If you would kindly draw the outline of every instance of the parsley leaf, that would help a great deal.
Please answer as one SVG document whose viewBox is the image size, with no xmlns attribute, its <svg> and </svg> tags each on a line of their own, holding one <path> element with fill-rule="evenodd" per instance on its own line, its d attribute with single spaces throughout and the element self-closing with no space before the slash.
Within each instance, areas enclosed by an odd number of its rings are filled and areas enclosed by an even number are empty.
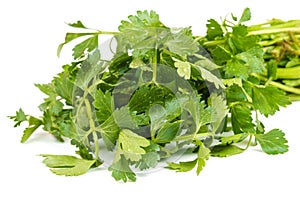
<svg viewBox="0 0 300 200">
<path fill-rule="evenodd" d="M 232 32 L 229 36 L 228 41 L 227 39 L 227 44 L 232 51 L 234 55 L 248 50 L 252 48 L 257 47 L 258 45 L 259 38 L 254 35 L 248 35 L 248 33 L 247 26 L 240 24 L 233 26 L 232 28 Z"/>
<path fill-rule="evenodd" d="M 196 172 L 198 176 L 199 175 L 203 168 L 206 164 L 206 159 L 207 161 L 210 155 L 210 149 L 206 147 L 205 146 L 202 142 L 198 141 L 197 140 L 197 145 L 199 145 L 198 155 L 197 160 L 198 166 L 197 164 L 197 168 Z"/>
<path fill-rule="evenodd" d="M 98 110 L 96 110 L 96 114 L 97 118 L 100 123 L 105 121 L 106 119 L 112 115 L 113 105 L 111 93 L 107 92 L 104 94 L 101 89 L 100 89 L 96 91 L 95 96 L 95 100 L 93 103 L 94 107 Z"/>
<path fill-rule="evenodd" d="M 30 116 L 28 120 L 29 125 L 27 126 L 29 127 L 25 128 L 24 133 L 21 140 L 21 143 L 25 143 L 28 139 L 38 127 L 39 127 L 43 124 L 41 120 L 36 118 L 32 116 Z"/>
<path fill-rule="evenodd" d="M 156 144 L 152 142 L 150 142 L 150 145 L 146 147 L 143 147 L 143 148 L 146 152 L 146 153 L 142 155 L 142 159 L 140 160 L 136 163 L 135 167 L 137 167 L 141 170 L 145 170 L 151 168 L 153 168 L 157 166 L 159 159 L 160 161 L 160 156 L 158 152 L 160 149 L 159 145 Z"/>
<path fill-rule="evenodd" d="M 21 139 L 21 143 L 25 143 L 30 137 L 34 132 L 35 131 L 43 124 L 42 120 L 39 119 L 32 116 L 27 116 L 21 108 L 16 112 L 16 115 L 14 116 L 9 116 L 10 119 L 14 120 L 15 124 L 14 127 L 20 126 L 22 122 L 28 121 L 28 127 L 25 128 L 23 132 L 22 138 Z"/>
<path fill-rule="evenodd" d="M 190 171 L 195 167 L 197 163 L 197 159 L 194 160 L 185 162 L 173 163 L 174 162 L 168 163 L 168 164 L 167 168 L 170 169 L 175 170 L 177 172 L 185 172 Z"/>
<path fill-rule="evenodd" d="M 117 125 L 120 129 L 135 129 L 137 128 L 137 124 L 133 120 L 130 113 L 128 106 L 123 106 L 123 107 L 115 109 L 113 113 L 113 116 L 115 121 Z"/>
<path fill-rule="evenodd" d="M 191 66 L 189 62 L 183 62 L 178 60 L 178 61 L 175 62 L 174 65 L 177 69 L 177 71 L 178 75 L 186 79 L 190 79 L 191 73 Z"/>
<path fill-rule="evenodd" d="M 64 45 L 80 37 L 92 35 L 94 35 L 94 33 L 67 33 L 65 37 L 65 41 L 58 46 L 57 52 L 57 56 L 59 57 L 62 49 Z"/>
<path fill-rule="evenodd" d="M 155 135 L 156 131 L 165 123 L 166 119 L 166 111 L 164 107 L 158 104 L 152 106 L 149 111 L 149 114 L 151 122 L 151 134 L 152 136 Z"/>
<path fill-rule="evenodd" d="M 96 50 L 92 52 L 94 53 L 89 54 L 87 59 L 84 61 L 82 63 L 76 75 L 76 80 L 74 84 L 83 90 L 87 88 L 93 78 L 98 74 L 104 71 L 107 67 L 107 62 L 99 60 L 100 58 L 100 54 L 99 50 Z"/>
<path fill-rule="evenodd" d="M 143 157 L 141 156 L 147 152 L 141 147 L 146 147 L 150 145 L 150 142 L 145 138 L 136 134 L 130 130 L 128 129 L 122 129 L 120 132 L 119 137 L 119 141 L 120 147 L 122 151 L 121 151 L 124 156 L 127 160 L 136 161 L 138 161 Z"/>
<path fill-rule="evenodd" d="M 117 155 L 117 161 L 114 161 L 110 167 L 107 169 L 110 171 L 112 171 L 112 175 L 116 181 L 123 180 L 123 182 L 127 182 L 128 180 L 133 181 L 137 180 L 136 179 L 136 176 L 134 172 L 133 172 L 129 166 L 129 164 L 128 160 L 124 158 L 125 157 L 121 155 Z"/>
<path fill-rule="evenodd" d="M 224 88 L 224 86 L 221 80 L 214 74 L 208 70 L 203 67 L 207 64 L 207 60 L 203 62 L 200 61 L 196 62 L 198 63 L 192 66 L 197 69 L 200 73 L 202 77 L 204 80 L 214 84 L 217 89 L 222 88 Z M 201 64 L 204 63 L 204 66 Z"/>
<path fill-rule="evenodd" d="M 199 123 L 200 127 L 204 125 L 206 125 L 212 122 L 212 111 L 211 107 L 206 105 L 205 102 L 201 101 L 200 101 L 198 106 L 200 118 L 199 119 Z"/>
<path fill-rule="evenodd" d="M 181 121 L 175 121 L 177 122 L 169 123 L 165 123 L 158 132 L 155 139 L 155 142 L 160 143 L 167 143 L 172 141 L 176 136 L 179 133 L 180 129 Z"/>
<path fill-rule="evenodd" d="M 72 156 L 64 155 L 52 155 L 42 154 L 41 156 L 46 158 L 42 161 L 46 166 L 50 168 L 51 171 L 57 175 L 74 176 L 78 176 L 83 174 L 87 172 L 92 166 L 96 161 L 97 160 L 90 160 L 80 159 L 76 157 Z"/>
<path fill-rule="evenodd" d="M 236 146 L 237 145 L 227 145 L 219 144 L 221 145 L 217 145 L 212 148 L 211 152 L 211 156 L 218 157 L 226 157 L 242 153 L 243 151 L 244 153 L 244 149 L 241 148 Z"/>
<path fill-rule="evenodd" d="M 156 12 L 152 11 L 150 11 L 150 13 L 145 10 L 146 11 L 137 11 L 137 16 L 131 15 L 128 17 L 129 21 L 124 21 L 126 20 L 121 21 L 121 25 L 119 27 L 119 31 L 124 32 L 129 30 L 134 29 L 149 27 L 164 27 L 164 25 L 160 22 L 159 17 L 159 16 Z"/>
<path fill-rule="evenodd" d="M 156 167 L 158 162 L 160 159 L 160 157 L 158 153 L 154 152 L 149 152 L 147 153 L 142 155 L 142 156 L 141 160 L 139 160 L 136 166 L 138 166 L 139 169 L 143 170 L 151 168 L 155 168 Z"/>
<path fill-rule="evenodd" d="M 234 102 L 247 102 L 247 97 L 245 93 L 243 92 L 242 87 L 243 86 L 239 86 L 239 85 L 235 83 L 226 88 L 226 98 L 227 102 L 231 103 Z M 228 80 L 227 78 L 226 80 Z"/>
<path fill-rule="evenodd" d="M 256 47 L 243 52 L 236 55 L 230 60 L 227 63 L 225 70 L 227 74 L 234 77 L 238 77 L 245 80 L 248 78 L 251 73 L 259 73 L 263 71 L 264 69 L 263 50 L 260 48 L 256 48 Z"/>
<path fill-rule="evenodd" d="M 87 29 L 87 27 L 85 27 L 85 24 L 84 26 L 82 22 L 78 20 L 77 22 L 73 23 L 68 23 L 69 26 L 76 28 L 82 28 Z"/>
<path fill-rule="evenodd" d="M 178 31 L 179 30 L 174 30 L 175 33 L 169 35 L 168 40 L 164 43 L 170 51 L 180 56 L 184 57 L 188 55 L 192 55 L 198 51 L 199 49 L 197 44 L 193 39 L 191 36 L 187 35 L 187 31 L 188 32 L 191 30 L 189 28 L 185 28 Z"/>
<path fill-rule="evenodd" d="M 59 77 L 55 77 L 52 82 L 53 82 L 54 89 L 56 93 L 66 101 L 66 104 L 71 105 L 72 105 L 74 88 L 75 90 L 73 82 L 69 79 L 69 73 L 65 72 L 63 73 L 61 73 Z"/>
<path fill-rule="evenodd" d="M 111 116 L 107 118 L 104 122 L 100 124 L 101 125 L 97 127 L 98 132 L 99 131 L 105 145 L 107 149 L 112 150 L 114 147 L 118 138 L 120 129 L 116 123 L 112 114 Z"/>
<path fill-rule="evenodd" d="M 231 107 L 231 119 L 233 131 L 235 134 L 244 133 L 255 133 L 255 126 L 252 121 L 253 121 L 252 116 L 251 110 L 246 105 L 240 104 L 238 104 Z"/>
<path fill-rule="evenodd" d="M 199 175 L 206 163 L 206 161 L 208 158 L 210 154 L 210 150 L 206 147 L 204 145 L 201 141 L 196 141 L 196 143 L 199 147 L 197 158 L 191 161 L 175 163 L 174 162 L 168 163 L 168 164 L 167 168 L 179 172 L 185 172 L 190 171 L 197 165 L 196 173 Z"/>
<path fill-rule="evenodd" d="M 256 134 L 255 137 L 259 143 L 263 151 L 268 154 L 279 154 L 287 152 L 288 150 L 287 140 L 285 139 L 284 134 L 281 130 L 277 129 L 274 129 L 264 134 Z"/>
<path fill-rule="evenodd" d="M 215 63 L 219 65 L 225 64 L 224 63 L 232 58 L 232 55 L 228 50 L 221 46 L 217 46 L 217 47 L 213 49 L 211 53 Z"/>
<path fill-rule="evenodd" d="M 9 116 L 9 118 L 14 120 L 14 122 L 16 122 L 14 126 L 15 127 L 20 126 L 21 123 L 28 120 L 27 119 L 27 118 L 23 110 L 20 108 L 17 112 L 16 110 L 16 115 L 14 116 Z"/>
<path fill-rule="evenodd" d="M 224 119 L 227 115 L 229 111 L 227 105 L 226 106 L 226 101 L 222 98 L 223 97 L 214 93 L 210 96 L 212 112 L 212 120 L 213 118 L 212 125 L 213 131 L 217 131 L 224 121 L 223 121 Z"/>
<path fill-rule="evenodd" d="M 208 22 L 210 23 L 206 24 L 207 30 L 206 36 L 208 40 L 213 40 L 219 37 L 222 37 L 223 35 L 223 31 L 220 25 L 216 20 L 212 19 L 208 20 Z"/>
<path fill-rule="evenodd" d="M 249 8 L 245 8 L 239 21 L 239 23 L 246 22 L 244 21 L 249 21 L 251 18 L 251 13 Z"/>
<path fill-rule="evenodd" d="M 84 55 L 86 49 L 89 53 L 90 52 L 98 47 L 98 35 L 94 35 L 96 36 L 93 36 L 85 40 L 79 44 L 74 47 L 73 49 L 73 53 L 74 59 L 77 59 Z"/>
<path fill-rule="evenodd" d="M 236 134 L 231 136 L 222 137 L 220 140 L 222 144 L 226 144 L 226 145 L 234 143 L 238 143 L 244 140 L 249 134 L 242 133 L 238 133 L 240 134 Z"/>
<path fill-rule="evenodd" d="M 253 87 L 252 88 L 252 94 L 253 104 L 254 108 L 260 111 L 260 113 L 266 116 L 275 114 L 275 112 L 279 110 L 279 106 L 285 107 L 291 103 L 288 98 L 283 91 L 281 91 L 276 88 L 272 86 L 255 86 Z"/>
</svg>

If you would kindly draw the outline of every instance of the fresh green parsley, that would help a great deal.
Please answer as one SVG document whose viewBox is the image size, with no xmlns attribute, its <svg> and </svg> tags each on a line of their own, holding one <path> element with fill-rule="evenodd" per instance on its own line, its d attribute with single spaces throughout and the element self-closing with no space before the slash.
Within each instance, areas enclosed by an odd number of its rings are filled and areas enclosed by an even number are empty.
<svg viewBox="0 0 300 200">
<path fill-rule="evenodd" d="M 263 152 L 270 154 L 280 154 L 288 151 L 288 145 L 283 132 L 277 128 L 267 132 L 259 118 L 261 114 L 268 117 L 299 98 L 300 63 L 298 47 L 299 26 L 300 22 L 296 20 L 288 21 L 272 20 L 262 24 L 247 26 L 243 23 L 251 19 L 250 9 L 246 8 L 240 17 L 233 16 L 220 22 L 213 19 L 208 20 L 206 36 L 194 36 L 190 27 L 182 28 L 170 28 L 160 21 L 158 14 L 153 11 L 139 11 L 121 22 L 117 32 L 95 30 L 87 27 L 80 21 L 68 25 L 77 30 L 66 34 L 65 41 L 58 46 L 58 56 L 65 45 L 73 45 L 73 62 L 63 66 L 61 72 L 55 76 L 51 83 L 34 84 L 46 97 L 38 107 L 42 113 L 40 117 L 29 116 L 20 108 L 12 118 L 16 126 L 27 123 L 21 142 L 26 142 L 34 132 L 40 128 L 50 133 L 60 141 L 67 140 L 77 148 L 76 152 L 77 156 L 65 155 L 42 155 L 44 164 L 56 175 L 78 176 L 105 163 L 115 180 L 136 181 L 136 172 L 156 168 L 159 163 L 164 163 L 166 168 L 180 172 L 195 170 L 198 175 L 205 166 L 210 156 L 225 157 L 241 153 L 254 144 L 259 144 Z M 112 54 L 110 61 L 104 58 L 100 46 L 101 42 L 99 35 L 112 35 L 112 39 L 106 50 Z M 171 161 L 173 156 L 181 153 L 191 153 L 190 160 Z M 111 156 L 110 160 L 103 156 L 107 152 Z M 82 38 L 81 42 L 75 44 L 78 38 Z"/>
</svg>

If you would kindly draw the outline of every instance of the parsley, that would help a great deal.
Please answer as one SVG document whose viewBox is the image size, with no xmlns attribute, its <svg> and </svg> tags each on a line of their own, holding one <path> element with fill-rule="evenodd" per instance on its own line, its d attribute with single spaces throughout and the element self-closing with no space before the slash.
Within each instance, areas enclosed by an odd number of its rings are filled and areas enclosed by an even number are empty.
<svg viewBox="0 0 300 200">
<path fill-rule="evenodd" d="M 299 59 L 296 53 L 298 43 L 293 44 L 297 39 L 298 32 L 291 28 L 299 21 L 271 21 L 261 25 L 247 26 L 243 24 L 251 19 L 251 12 L 247 7 L 239 18 L 231 14 L 231 20 L 226 19 L 220 23 L 213 19 L 208 20 L 206 36 L 197 37 L 192 34 L 191 27 L 181 28 L 169 28 L 161 22 L 158 14 L 153 11 L 139 11 L 121 22 L 117 32 L 104 31 L 87 28 L 80 20 L 68 25 L 81 31 L 67 33 L 64 42 L 58 46 L 58 56 L 65 45 L 76 42 L 78 38 L 82 38 L 82 42 L 76 43 L 71 51 L 75 61 L 62 67 L 62 72 L 56 75 L 50 83 L 35 85 L 46 97 L 38 107 L 42 113 L 41 117 L 30 116 L 20 109 L 11 117 L 16 127 L 28 122 L 20 142 L 25 143 L 40 126 L 60 141 L 67 139 L 77 148 L 76 153 L 79 157 L 64 155 L 42 155 L 44 164 L 56 175 L 77 176 L 105 163 L 116 181 L 136 181 L 136 172 L 150 169 L 167 160 L 166 168 L 180 172 L 195 170 L 197 175 L 201 172 L 210 156 L 225 157 L 243 153 L 256 140 L 266 154 L 280 154 L 288 151 L 288 145 L 283 132 L 277 128 L 267 132 L 259 119 L 260 114 L 267 116 L 273 115 L 282 108 L 290 104 L 290 95 L 299 95 Z M 104 57 L 103 50 L 99 46 L 102 42 L 98 36 L 103 34 L 112 35 L 112 40 L 105 51 L 113 53 L 111 60 Z M 193 155 L 191 160 L 172 162 L 172 158 L 184 151 Z M 103 154 L 109 151 L 113 158 L 107 160 Z M 277 52 L 279 42 L 283 49 Z"/>
<path fill-rule="evenodd" d="M 73 156 L 63 155 L 46 155 L 42 154 L 41 156 L 46 158 L 43 161 L 44 164 L 49 167 L 52 172 L 58 175 L 75 176 L 77 176 L 86 173 L 92 166 L 95 162 L 95 160 L 92 160 L 80 159 Z"/>
<path fill-rule="evenodd" d="M 287 141 L 284 137 L 284 133 L 280 130 L 276 129 L 274 129 L 265 134 L 256 134 L 255 137 L 260 144 L 262 148 L 263 151 L 268 154 L 273 154 L 284 153 L 288 151 L 288 148 Z"/>
</svg>

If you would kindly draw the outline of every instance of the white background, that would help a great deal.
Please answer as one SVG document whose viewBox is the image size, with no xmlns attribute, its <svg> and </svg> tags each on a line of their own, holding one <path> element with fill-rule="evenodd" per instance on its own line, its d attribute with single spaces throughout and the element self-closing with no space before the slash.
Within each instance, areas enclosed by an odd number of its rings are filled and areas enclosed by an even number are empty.
<svg viewBox="0 0 300 200">
<path fill-rule="evenodd" d="M 199 177 L 194 171 L 187 173 L 177 173 L 164 169 L 147 175 L 139 176 L 137 182 L 124 184 L 115 181 L 106 170 L 98 169 L 79 177 L 60 177 L 53 174 L 41 163 L 42 159 L 37 155 L 42 153 L 57 154 L 73 154 L 74 149 L 68 143 L 58 143 L 50 136 L 44 133 L 35 134 L 26 144 L 19 144 L 22 130 L 12 128 L 13 123 L 5 117 L 12 114 L 21 106 L 27 113 L 39 115 L 37 107 L 44 97 L 32 83 L 48 83 L 52 77 L 61 70 L 60 66 L 70 59 L 71 52 L 69 48 L 64 49 L 61 58 L 56 58 L 56 48 L 64 39 L 65 32 L 73 30 L 66 26 L 63 22 L 73 22 L 80 20 L 90 27 L 115 31 L 120 21 L 137 10 L 152 9 L 158 12 L 162 21 L 167 25 L 173 27 L 192 26 L 195 34 L 204 34 L 206 20 L 210 18 L 218 19 L 232 12 L 239 15 L 246 6 L 251 7 L 253 19 L 252 23 L 261 22 L 273 18 L 289 19 L 296 18 L 300 19 L 298 2 L 289 0 L 282 1 L 252 0 L 210 0 L 206 1 L 196 0 L 173 1 L 163 0 L 109 0 L 105 1 L 77 0 L 46 1 L 34 0 L 10 0 L 0 2 L 0 86 L 1 90 L 0 113 L 0 199 L 102 199 L 106 198 L 121 199 L 249 199 L 299 199 L 300 169 L 299 161 L 300 149 L 300 125 L 299 120 L 300 102 L 295 103 L 265 121 L 268 129 L 277 127 L 286 132 L 286 136 L 289 141 L 290 151 L 284 155 L 272 156 L 265 155 L 256 148 L 251 148 L 243 154 L 224 159 L 218 158 L 211 158 Z"/>
</svg>

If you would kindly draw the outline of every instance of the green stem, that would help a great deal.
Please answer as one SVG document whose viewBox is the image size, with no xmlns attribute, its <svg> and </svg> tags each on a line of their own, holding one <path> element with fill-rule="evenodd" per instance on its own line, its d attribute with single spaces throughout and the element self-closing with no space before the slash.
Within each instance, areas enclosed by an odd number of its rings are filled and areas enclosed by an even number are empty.
<svg viewBox="0 0 300 200">
<path fill-rule="evenodd" d="M 300 101 L 300 95 L 288 95 L 288 96 L 291 102 L 292 101 Z"/>
<path fill-rule="evenodd" d="M 299 27 L 300 25 L 300 20 L 281 21 L 280 21 L 275 19 L 264 23 L 250 26 L 248 28 L 249 31 L 262 30 L 262 29 L 264 30 L 277 29 L 293 27 Z"/>
<path fill-rule="evenodd" d="M 88 99 L 86 97 L 84 100 L 86 107 L 87 116 L 89 121 L 90 128 L 93 132 L 95 130 L 95 126 L 92 115 L 92 111 L 90 103 Z"/>
<path fill-rule="evenodd" d="M 264 47 L 270 46 L 275 44 L 278 43 L 285 41 L 283 40 L 288 40 L 292 37 L 289 35 L 282 36 L 281 34 L 281 36 L 270 40 L 266 39 L 268 40 L 263 40 L 259 42 L 260 45 Z M 300 39 L 300 35 L 295 35 L 293 36 L 297 39 Z"/>
<path fill-rule="evenodd" d="M 269 81 L 269 84 L 278 88 L 287 92 L 288 92 L 300 95 L 300 89 L 295 88 L 288 86 L 285 85 L 274 81 Z"/>
<path fill-rule="evenodd" d="M 208 41 L 204 42 L 203 45 L 205 47 L 213 47 L 218 45 L 223 44 L 225 43 L 225 39 L 223 40 Z"/>
<path fill-rule="evenodd" d="M 269 80 L 266 78 L 258 74 L 250 74 L 253 76 L 258 78 L 263 81 L 268 82 L 268 84 L 278 88 L 287 92 L 288 92 L 300 95 L 300 89 L 288 86 L 285 85 L 274 81 Z"/>
<path fill-rule="evenodd" d="M 94 130 L 93 132 L 93 136 L 95 147 L 95 159 L 98 160 L 99 158 L 99 151 L 100 147 L 99 149 L 99 143 L 97 134 Z"/>
<path fill-rule="evenodd" d="M 195 134 L 185 135 L 179 136 L 174 139 L 174 141 L 178 141 L 191 140 L 195 140 L 197 138 L 211 136 L 215 135 L 211 132 L 204 132 L 206 133 L 201 133 Z"/>
<path fill-rule="evenodd" d="M 205 38 L 205 36 L 196 36 L 194 39 L 195 43 L 196 42 L 200 40 Z"/>
<path fill-rule="evenodd" d="M 253 134 L 250 134 L 250 135 L 247 145 L 244 150 L 247 150 L 251 144 L 253 136 Z"/>
<path fill-rule="evenodd" d="M 245 87 L 241 87 L 242 91 L 245 95 L 247 99 L 248 102 L 252 104 L 253 100 L 251 96 L 248 94 L 244 88 Z M 251 82 L 247 81 L 248 83 L 253 84 Z"/>
<path fill-rule="evenodd" d="M 96 129 L 93 117 L 91 106 L 89 101 L 86 96 L 87 96 L 87 94 L 83 95 L 85 96 L 84 100 L 86 108 L 87 115 L 89 122 L 91 133 L 92 131 L 95 147 L 95 155 L 96 159 L 99 159 L 99 143 L 96 131 Z M 87 93 L 86 91 L 85 93 Z"/>
<path fill-rule="evenodd" d="M 152 82 L 156 83 L 157 71 L 157 48 L 155 48 L 154 56 L 152 60 L 153 73 Z"/>
<path fill-rule="evenodd" d="M 108 35 L 116 35 L 120 33 L 118 32 L 104 31 L 98 31 L 97 34 L 101 35 L 99 34 Z"/>
<path fill-rule="evenodd" d="M 286 27 L 288 28 L 284 28 L 270 29 L 265 29 L 250 31 L 249 30 L 248 35 L 264 35 L 269 34 L 280 33 L 291 32 L 300 33 L 300 27 Z"/>
<path fill-rule="evenodd" d="M 283 68 L 277 68 L 277 78 L 282 79 L 300 79 L 300 66 L 295 66 L 297 67 Z"/>
</svg>

